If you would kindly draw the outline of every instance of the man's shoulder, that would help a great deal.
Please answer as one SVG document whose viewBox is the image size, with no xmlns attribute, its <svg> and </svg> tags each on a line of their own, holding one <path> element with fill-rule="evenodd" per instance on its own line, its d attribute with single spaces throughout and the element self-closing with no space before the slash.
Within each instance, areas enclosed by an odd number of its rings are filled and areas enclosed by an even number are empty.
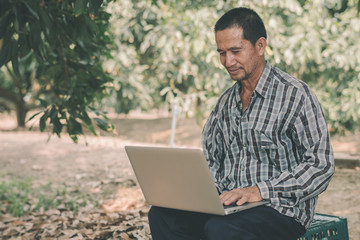
<svg viewBox="0 0 360 240">
<path fill-rule="evenodd" d="M 275 83 L 276 81 L 278 85 L 282 85 L 284 86 L 280 89 L 285 89 L 286 93 L 285 94 L 294 101 L 302 105 L 312 104 L 310 105 L 313 107 L 320 107 L 321 109 L 319 101 L 316 95 L 309 86 L 308 84 L 301 80 L 273 66 L 272 71 L 273 76 L 272 78 Z"/>
<path fill-rule="evenodd" d="M 239 88 L 238 83 L 235 83 L 224 91 L 219 98 L 216 105 L 215 110 L 216 111 L 223 109 L 224 106 L 230 104 L 231 100 L 231 98 L 235 97 L 236 88 Z"/>
<path fill-rule="evenodd" d="M 307 95 L 311 92 L 309 87 L 308 84 L 284 71 L 283 71 L 276 67 L 272 67 L 272 71 L 271 71 L 273 78 L 272 76 L 273 81 L 277 82 L 278 84 L 286 86 L 289 89 L 296 89 L 298 94 L 303 94 Z"/>
</svg>

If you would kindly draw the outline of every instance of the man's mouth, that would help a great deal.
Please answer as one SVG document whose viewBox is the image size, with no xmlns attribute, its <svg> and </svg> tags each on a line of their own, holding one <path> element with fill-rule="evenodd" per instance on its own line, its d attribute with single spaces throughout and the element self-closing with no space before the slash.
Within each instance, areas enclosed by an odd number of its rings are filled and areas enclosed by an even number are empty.
<svg viewBox="0 0 360 240">
<path fill-rule="evenodd" d="M 230 74 L 235 74 L 239 71 L 243 69 L 244 68 L 229 68 L 227 69 Z"/>
</svg>

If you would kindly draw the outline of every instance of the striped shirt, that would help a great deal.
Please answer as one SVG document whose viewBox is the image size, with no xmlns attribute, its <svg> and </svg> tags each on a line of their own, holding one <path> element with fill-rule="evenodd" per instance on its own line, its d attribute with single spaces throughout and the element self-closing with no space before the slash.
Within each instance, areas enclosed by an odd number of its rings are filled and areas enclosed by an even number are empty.
<svg viewBox="0 0 360 240">
<path fill-rule="evenodd" d="M 267 62 L 265 69 L 251 97 L 250 103 L 243 113 L 240 95 L 241 89 L 241 81 L 237 82 L 222 94 L 203 129 L 203 150 L 216 185 L 220 192 L 258 185 L 262 198 L 270 201 L 270 206 L 283 214 L 294 218 L 306 228 L 308 228 L 314 216 L 318 195 L 325 190 L 334 172 L 334 163 L 333 154 L 326 123 L 321 107 L 316 97 L 305 83 L 272 66 Z"/>
</svg>

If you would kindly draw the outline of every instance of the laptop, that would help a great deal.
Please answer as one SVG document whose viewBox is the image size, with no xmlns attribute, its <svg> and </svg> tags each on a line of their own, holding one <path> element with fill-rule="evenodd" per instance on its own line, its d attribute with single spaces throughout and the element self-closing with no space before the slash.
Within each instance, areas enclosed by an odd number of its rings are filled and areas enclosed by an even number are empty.
<svg viewBox="0 0 360 240">
<path fill-rule="evenodd" d="M 226 206 L 222 204 L 216 187 L 203 153 L 201 149 L 137 146 L 125 146 L 125 149 L 137 179 L 146 201 L 151 205 L 182 210 L 198 212 L 219 215 L 227 215 L 236 212 L 259 206 L 267 203 L 267 201 L 249 203 L 239 206 L 234 205 Z"/>
</svg>

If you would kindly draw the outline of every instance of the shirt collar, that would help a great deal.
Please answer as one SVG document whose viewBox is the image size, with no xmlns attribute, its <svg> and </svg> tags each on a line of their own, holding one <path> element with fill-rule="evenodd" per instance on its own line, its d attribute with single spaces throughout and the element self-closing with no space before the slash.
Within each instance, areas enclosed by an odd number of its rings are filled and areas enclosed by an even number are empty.
<svg viewBox="0 0 360 240">
<path fill-rule="evenodd" d="M 272 82 L 269 77 L 271 72 L 272 67 L 270 63 L 267 61 L 263 72 L 257 84 L 254 91 L 255 92 L 264 98 L 267 98 L 269 88 L 270 90 L 272 83 Z M 236 102 L 235 106 L 239 105 L 241 102 L 240 96 L 241 88 L 241 81 L 237 81 L 235 85 L 236 85 L 235 90 L 235 102 Z"/>
<path fill-rule="evenodd" d="M 266 98 L 268 94 L 268 91 L 271 87 L 272 82 L 269 77 L 271 72 L 272 67 L 270 63 L 267 61 L 263 72 L 259 80 L 255 89 L 255 93 L 256 92 L 261 96 L 264 98 Z"/>
</svg>

